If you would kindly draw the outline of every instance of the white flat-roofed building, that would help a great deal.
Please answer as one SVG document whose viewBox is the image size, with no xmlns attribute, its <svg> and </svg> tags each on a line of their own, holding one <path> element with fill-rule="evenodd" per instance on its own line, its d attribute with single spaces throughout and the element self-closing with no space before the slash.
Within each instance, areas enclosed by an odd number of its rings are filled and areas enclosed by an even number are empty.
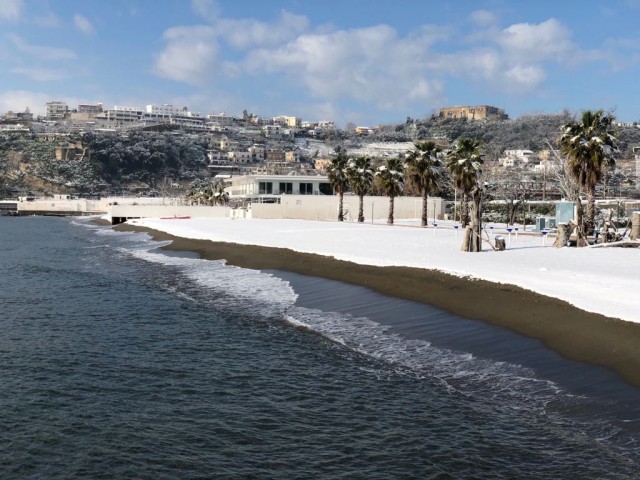
<svg viewBox="0 0 640 480">
<path fill-rule="evenodd" d="M 19 124 L 12 124 L 0 125 L 0 131 L 3 132 L 22 132 L 26 133 L 31 131 L 30 130 L 27 126 L 17 123 Z"/>
<path fill-rule="evenodd" d="M 110 123 L 114 123 L 118 125 L 134 123 L 141 123 L 144 113 L 140 108 L 135 107 L 121 106 L 116 105 L 111 109 L 105 110 L 104 112 L 96 116 L 96 118 L 105 119 Z"/>
<path fill-rule="evenodd" d="M 50 120 L 63 119 L 69 111 L 68 106 L 65 102 L 59 101 L 46 102 L 46 108 L 45 115 L 46 113 L 46 118 Z"/>
<path fill-rule="evenodd" d="M 277 116 L 272 118 L 272 120 L 275 125 L 279 125 L 284 127 L 297 128 L 301 128 L 303 123 L 301 118 L 293 116 L 287 116 L 281 115 L 283 116 Z"/>
<path fill-rule="evenodd" d="M 283 175 L 245 175 L 233 177 L 225 182 L 226 186 L 225 191 L 232 197 L 245 197 L 277 195 L 333 195 L 333 190 L 327 176 L 305 176 Z"/>
<path fill-rule="evenodd" d="M 231 116 L 223 112 L 219 114 L 210 114 L 206 116 L 207 122 L 215 123 L 221 126 L 231 126 L 234 124 L 234 120 L 233 116 Z"/>
<path fill-rule="evenodd" d="M 183 113 L 183 109 L 180 109 L 170 104 L 156 105 L 150 104 L 152 105 L 146 105 L 146 110 L 145 108 L 147 114 L 157 115 L 170 116 L 177 115 Z"/>
<path fill-rule="evenodd" d="M 103 112 L 104 108 L 102 103 L 98 103 L 96 104 L 79 104 L 77 111 L 79 113 L 93 115 L 97 115 Z"/>
<path fill-rule="evenodd" d="M 139 113 L 143 113 L 142 109 L 141 109 L 137 107 L 126 106 L 114 105 L 112 109 L 110 110 L 114 111 L 133 112 Z"/>
<path fill-rule="evenodd" d="M 504 157 L 500 158 L 499 161 L 502 165 L 502 166 L 507 168 L 516 166 L 529 167 L 539 163 L 539 158 L 533 151 L 525 149 L 512 149 L 504 151 Z"/>
</svg>

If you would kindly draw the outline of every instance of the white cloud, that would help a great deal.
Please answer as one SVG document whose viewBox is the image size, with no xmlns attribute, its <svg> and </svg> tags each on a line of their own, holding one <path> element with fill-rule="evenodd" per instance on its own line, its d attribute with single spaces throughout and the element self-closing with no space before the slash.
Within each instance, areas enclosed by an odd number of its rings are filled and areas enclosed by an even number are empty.
<svg viewBox="0 0 640 480">
<path fill-rule="evenodd" d="M 449 40 L 457 34 L 452 27 L 435 25 L 424 25 L 414 34 L 409 36 L 409 38 L 416 38 L 419 43 L 424 47 L 428 46 L 432 46 L 440 42 Z"/>
<path fill-rule="evenodd" d="M 554 18 L 538 24 L 518 23 L 499 30 L 495 24 L 474 32 L 464 40 L 469 46 L 454 52 L 441 55 L 434 55 L 429 61 L 432 68 L 460 78 L 464 77 L 483 82 L 493 89 L 515 93 L 532 92 L 541 88 L 547 77 L 545 69 L 549 63 L 573 64 L 583 61 L 593 60 L 600 57 L 593 52 L 582 51 L 571 40 L 571 31 Z"/>
<path fill-rule="evenodd" d="M 275 50 L 261 49 L 252 51 L 247 57 L 245 67 L 253 73 L 286 71 L 293 78 L 299 77 L 315 97 L 333 101 L 340 99 L 348 99 L 376 104 L 379 108 L 392 110 L 405 107 L 410 101 L 425 102 L 435 101 L 441 97 L 441 84 L 431 79 L 425 68 L 425 59 L 431 37 L 399 38 L 395 30 L 385 25 L 351 30 L 342 30 L 327 34 L 312 34 L 302 35 Z"/>
<path fill-rule="evenodd" d="M 530 24 L 526 23 L 514 24 L 503 30 L 497 42 L 507 53 L 522 61 L 529 62 L 545 60 L 561 61 L 577 51 L 577 47 L 571 42 L 569 30 L 557 20 L 553 18 L 539 24 Z"/>
<path fill-rule="evenodd" d="M 211 81 L 217 65 L 217 45 L 215 32 L 211 26 L 194 26 L 192 27 L 174 27 L 167 30 L 162 37 L 169 43 L 164 51 L 156 56 L 154 70 L 159 75 L 173 80 L 196 85 L 201 85 Z"/>
<path fill-rule="evenodd" d="M 94 27 L 90 21 L 87 18 L 80 14 L 75 14 L 73 18 L 75 27 L 80 31 L 85 34 L 90 35 L 96 32 L 95 31 Z"/>
<path fill-rule="evenodd" d="M 17 90 L 19 91 L 7 91 L 0 94 L 0 112 L 6 112 L 10 110 L 16 112 L 22 112 L 28 107 L 32 113 L 42 115 L 45 111 L 45 104 L 52 100 L 50 95 L 42 93 Z"/>
<path fill-rule="evenodd" d="M 210 21 L 215 21 L 218 17 L 220 13 L 220 8 L 215 0 L 192 0 L 192 10 L 203 18 Z"/>
<path fill-rule="evenodd" d="M 520 89 L 526 91 L 530 91 L 537 88 L 542 84 L 546 77 L 544 70 L 540 67 L 535 65 L 522 66 L 516 65 L 507 70 L 504 75 L 506 80 L 510 82 L 514 87 L 516 89 Z"/>
<path fill-rule="evenodd" d="M 211 21 L 209 25 L 171 28 L 164 33 L 166 48 L 156 56 L 155 71 L 158 75 L 194 85 L 207 85 L 216 75 L 235 79 L 247 74 L 257 77 L 268 74 L 280 85 L 307 91 L 312 98 L 309 102 L 332 107 L 330 112 L 335 112 L 335 105 L 344 100 L 371 105 L 383 110 L 400 111 L 419 105 L 425 110 L 443 103 L 448 79 L 453 77 L 500 91 L 519 93 L 535 91 L 543 86 L 550 63 L 568 64 L 594 60 L 595 53 L 582 51 L 572 42 L 570 29 L 554 18 L 537 24 L 519 23 L 501 29 L 495 14 L 480 9 L 470 14 L 475 26 L 467 35 L 450 27 L 425 25 L 403 36 L 387 25 L 341 30 L 325 26 L 311 31 L 309 18 L 283 11 L 277 19 L 270 23 L 253 19 L 221 19 L 216 2 L 204 0 L 192 0 L 192 9 Z M 236 58 L 222 57 L 219 50 L 222 41 L 242 52 Z M 445 49 L 439 47 L 446 40 Z"/>
<path fill-rule="evenodd" d="M 75 52 L 69 49 L 45 46 L 41 46 L 31 45 L 26 42 L 19 36 L 11 34 L 7 36 L 19 52 L 25 53 L 39 60 L 55 61 L 74 60 L 77 56 Z"/>
<path fill-rule="evenodd" d="M 59 80 L 69 78 L 70 74 L 69 70 L 59 69 L 40 68 L 36 67 L 35 68 L 15 67 L 10 70 L 10 73 L 25 76 L 32 80 L 44 82 Z"/>
<path fill-rule="evenodd" d="M 4 19 L 12 21 L 15 21 L 20 19 L 22 15 L 23 1 L 21 0 L 0 0 L 0 19 Z"/>
<path fill-rule="evenodd" d="M 252 19 L 243 19 L 239 20 L 225 19 L 220 20 L 214 24 L 216 32 L 235 48 L 244 49 L 257 46 L 267 47 L 280 45 L 295 38 L 302 33 L 308 30 L 309 26 L 309 21 L 307 17 L 290 13 L 286 11 L 282 11 L 277 22 L 273 23 L 268 23 L 259 21 Z"/>
<path fill-rule="evenodd" d="M 484 10 L 480 10 L 472 12 L 471 16 L 471 20 L 477 25 L 485 27 L 493 25 L 497 23 L 497 19 L 496 15 L 488 11 Z"/>
</svg>

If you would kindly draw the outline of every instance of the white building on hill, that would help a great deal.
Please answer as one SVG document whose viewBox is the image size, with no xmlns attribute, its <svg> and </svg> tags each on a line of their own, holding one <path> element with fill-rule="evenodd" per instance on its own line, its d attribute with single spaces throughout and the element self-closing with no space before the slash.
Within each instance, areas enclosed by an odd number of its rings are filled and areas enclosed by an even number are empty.
<svg viewBox="0 0 640 480">
<path fill-rule="evenodd" d="M 533 166 L 539 163 L 539 158 L 533 151 L 524 149 L 516 149 L 514 150 L 505 150 L 503 157 L 499 159 L 500 164 L 505 168 L 516 167 L 533 168 Z"/>
<path fill-rule="evenodd" d="M 45 113 L 48 120 L 52 120 L 63 119 L 69 111 L 68 106 L 65 102 L 59 101 L 46 102 L 46 109 Z"/>
</svg>

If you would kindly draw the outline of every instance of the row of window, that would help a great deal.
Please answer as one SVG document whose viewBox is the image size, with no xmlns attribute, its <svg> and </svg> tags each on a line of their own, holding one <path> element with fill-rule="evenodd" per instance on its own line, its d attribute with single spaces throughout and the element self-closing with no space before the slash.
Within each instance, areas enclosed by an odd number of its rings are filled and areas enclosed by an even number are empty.
<svg viewBox="0 0 640 480">
<path fill-rule="evenodd" d="M 259 182 L 259 194 L 294 194 L 293 189 L 293 182 L 281 182 L 277 183 L 271 182 Z M 301 182 L 299 185 L 299 191 L 295 194 L 306 195 L 313 195 L 313 183 Z M 332 193 L 331 185 L 328 183 L 319 183 L 319 193 L 327 195 L 331 195 Z M 273 187 L 277 185 L 277 189 Z"/>
</svg>

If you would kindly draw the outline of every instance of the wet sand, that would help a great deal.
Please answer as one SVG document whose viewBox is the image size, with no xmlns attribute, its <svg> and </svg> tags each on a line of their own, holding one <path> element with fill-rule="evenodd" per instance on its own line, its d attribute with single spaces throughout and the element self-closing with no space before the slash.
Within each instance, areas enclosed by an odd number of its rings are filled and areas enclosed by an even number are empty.
<svg viewBox="0 0 640 480">
<path fill-rule="evenodd" d="M 384 294 L 428 304 L 466 318 L 480 320 L 508 328 L 521 334 L 541 340 L 547 347 L 570 359 L 602 366 L 617 372 L 625 381 L 640 388 L 640 325 L 583 311 L 563 301 L 542 295 L 511 285 L 461 278 L 437 271 L 418 268 L 365 266 L 320 255 L 300 253 L 285 249 L 196 240 L 177 237 L 159 231 L 123 224 L 113 228 L 120 230 L 148 232 L 155 239 L 173 241 L 164 249 L 196 252 L 204 259 L 225 259 L 230 265 L 261 270 L 269 269 L 282 270 L 365 286 Z M 568 283 L 567 288 L 577 288 Z"/>
</svg>

